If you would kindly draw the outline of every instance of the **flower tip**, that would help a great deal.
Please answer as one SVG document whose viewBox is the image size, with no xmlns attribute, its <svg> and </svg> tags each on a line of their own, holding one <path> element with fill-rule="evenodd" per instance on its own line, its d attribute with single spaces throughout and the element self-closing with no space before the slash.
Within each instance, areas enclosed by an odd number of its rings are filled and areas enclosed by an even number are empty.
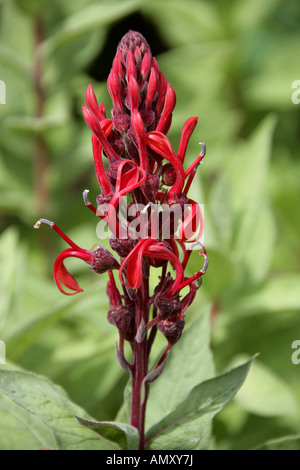
<svg viewBox="0 0 300 470">
<path fill-rule="evenodd" d="M 85 189 L 83 192 L 83 199 L 84 203 L 86 206 L 90 205 L 90 202 L 88 198 L 89 190 Z"/>
<path fill-rule="evenodd" d="M 203 142 L 199 142 L 199 145 L 201 145 L 201 154 L 199 155 L 204 156 L 206 155 L 206 144 Z"/>
<path fill-rule="evenodd" d="M 50 225 L 48 226 L 53 227 L 54 223 L 53 222 L 46 219 L 42 219 L 44 218 L 40 219 L 35 223 L 33 227 L 36 229 L 39 229 L 42 223 L 45 224 Z"/>
</svg>

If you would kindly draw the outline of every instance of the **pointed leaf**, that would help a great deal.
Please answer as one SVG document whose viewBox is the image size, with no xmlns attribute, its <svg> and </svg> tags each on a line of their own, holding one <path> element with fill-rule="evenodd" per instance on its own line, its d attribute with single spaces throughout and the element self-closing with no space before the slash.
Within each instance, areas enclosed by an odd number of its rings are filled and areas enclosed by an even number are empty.
<svg viewBox="0 0 300 470">
<path fill-rule="evenodd" d="M 146 435 L 146 439 L 149 443 L 154 439 L 163 434 L 168 434 L 183 424 L 194 420 L 208 414 L 212 417 L 220 411 L 235 395 L 246 379 L 252 360 L 236 368 L 225 374 L 204 382 L 195 387 L 184 401 L 179 404 L 176 409 L 166 416 L 147 431 Z"/>
<path fill-rule="evenodd" d="M 290 450 L 288 451 L 295 450 L 300 450 L 300 434 L 292 436 L 287 436 L 269 441 L 256 448 L 255 450 Z"/>
<path fill-rule="evenodd" d="M 110 449 L 111 445 L 100 439 L 94 432 L 79 425 L 74 416 L 79 415 L 87 419 L 87 414 L 70 400 L 63 390 L 46 378 L 20 370 L 11 370 L 4 366 L 0 369 L 0 412 L 1 418 L 0 449 L 6 448 L 7 442 L 16 449 L 24 448 L 24 443 L 28 443 L 26 447 L 29 451 L 44 447 L 56 450 L 99 450 Z M 22 431 L 22 439 L 17 443 L 18 433 L 8 441 L 6 435 L 10 430 L 10 424 L 13 420 L 18 430 Z M 35 441 L 37 446 L 31 447 Z"/>
<path fill-rule="evenodd" d="M 98 422 L 76 417 L 77 421 L 82 425 L 89 428 L 93 429 L 99 434 L 110 441 L 116 442 L 122 450 L 137 450 L 139 446 L 139 435 L 138 430 L 134 427 L 130 425 L 122 423 L 116 422 Z"/>
</svg>

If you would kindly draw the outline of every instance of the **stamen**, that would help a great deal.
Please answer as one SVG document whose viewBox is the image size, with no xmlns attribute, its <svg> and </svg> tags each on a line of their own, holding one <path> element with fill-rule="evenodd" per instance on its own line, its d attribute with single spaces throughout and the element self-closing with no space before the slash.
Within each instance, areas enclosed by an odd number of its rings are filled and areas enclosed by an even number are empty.
<svg viewBox="0 0 300 470">
<path fill-rule="evenodd" d="M 35 229 L 39 229 L 41 224 L 46 224 L 50 226 L 53 230 L 55 230 L 58 235 L 62 238 L 73 248 L 81 252 L 84 251 L 68 237 L 55 223 L 46 219 L 41 218 L 42 219 L 39 219 L 34 226 Z"/>
<path fill-rule="evenodd" d="M 90 202 L 88 198 L 89 190 L 87 190 L 87 189 L 83 191 L 83 200 L 86 207 L 88 207 L 91 211 L 102 219 L 106 217 L 105 216 L 99 212 L 95 206 Z"/>
<path fill-rule="evenodd" d="M 54 223 L 46 219 L 42 219 L 44 218 L 40 219 L 35 223 L 33 227 L 36 229 L 39 229 L 42 223 L 49 225 L 52 229 L 54 224 Z"/>
</svg>

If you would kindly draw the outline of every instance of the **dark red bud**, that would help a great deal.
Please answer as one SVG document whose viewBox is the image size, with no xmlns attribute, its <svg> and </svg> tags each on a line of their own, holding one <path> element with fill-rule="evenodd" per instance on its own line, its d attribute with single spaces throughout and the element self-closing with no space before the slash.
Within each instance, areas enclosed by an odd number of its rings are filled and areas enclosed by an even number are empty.
<svg viewBox="0 0 300 470">
<path fill-rule="evenodd" d="M 142 184 L 140 188 L 143 192 L 146 198 L 150 201 L 154 203 L 155 202 L 155 198 L 159 189 L 160 185 L 160 178 L 156 175 L 148 174 L 147 177 L 146 181 Z"/>
<path fill-rule="evenodd" d="M 164 165 L 162 169 L 162 177 L 163 183 L 167 186 L 172 186 L 175 184 L 176 178 L 176 172 L 173 165 L 170 163 L 168 163 Z"/>
<path fill-rule="evenodd" d="M 121 257 L 126 257 L 130 252 L 133 248 L 135 244 L 135 240 L 131 238 L 121 239 L 113 237 L 109 240 L 110 247 Z"/>
<path fill-rule="evenodd" d="M 130 30 L 129 32 L 124 35 L 119 44 L 118 50 L 119 50 L 122 55 L 122 57 L 125 64 L 126 62 L 126 58 L 129 51 L 132 51 L 135 55 L 136 57 L 136 47 L 140 50 L 142 54 L 144 54 L 148 51 L 150 51 L 150 48 L 146 40 L 143 36 L 143 35 L 138 32 L 137 32 Z"/>
<path fill-rule="evenodd" d="M 130 124 L 130 117 L 125 113 L 121 112 L 115 108 L 112 110 L 113 124 L 116 130 L 122 133 L 127 132 L 128 129 Z M 123 142 L 121 146 L 124 146 Z"/>
<path fill-rule="evenodd" d="M 182 334 L 183 329 L 185 325 L 185 321 L 179 318 L 175 317 L 174 320 L 172 319 L 165 320 L 158 323 L 157 327 L 160 332 L 163 333 L 166 338 L 171 345 L 175 344 L 180 338 Z"/>
<path fill-rule="evenodd" d="M 107 315 L 107 319 L 109 323 L 115 325 L 121 333 L 125 334 L 129 327 L 133 318 L 134 318 L 134 314 L 132 310 L 131 310 L 127 307 L 120 305 L 109 310 Z"/>
<path fill-rule="evenodd" d="M 167 298 L 165 292 L 160 292 L 162 293 L 157 294 L 154 300 L 154 304 L 158 309 L 160 318 L 165 319 L 179 312 L 181 308 L 181 303 L 178 296 L 174 297 L 170 299 Z"/>
<path fill-rule="evenodd" d="M 101 274 L 108 271 L 108 270 L 119 269 L 119 264 L 112 254 L 106 249 L 104 247 L 100 246 L 97 250 L 93 252 L 93 255 L 92 268 L 96 273 Z"/>
</svg>

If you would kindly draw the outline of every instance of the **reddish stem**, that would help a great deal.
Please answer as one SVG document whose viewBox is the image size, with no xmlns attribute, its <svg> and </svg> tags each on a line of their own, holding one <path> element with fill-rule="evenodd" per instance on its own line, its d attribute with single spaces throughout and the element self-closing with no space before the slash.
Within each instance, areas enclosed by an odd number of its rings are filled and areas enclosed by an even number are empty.
<svg viewBox="0 0 300 470">
<path fill-rule="evenodd" d="M 143 395 L 143 383 L 148 371 L 148 347 L 147 334 L 143 340 L 143 341 L 139 343 L 135 339 L 132 346 L 133 348 L 133 365 L 131 377 L 132 383 L 131 408 L 131 413 L 130 424 L 138 429 L 140 438 L 139 450 L 144 450 L 145 446 L 144 428 L 145 424 L 146 402 L 147 404 L 148 392 L 147 387 L 145 387 L 145 392 Z M 135 313 L 136 327 L 136 331 L 137 331 L 142 320 L 147 324 L 149 317 L 149 307 L 147 307 L 149 298 L 149 286 L 148 282 L 149 276 L 145 273 L 142 284 L 138 290 Z"/>
</svg>

